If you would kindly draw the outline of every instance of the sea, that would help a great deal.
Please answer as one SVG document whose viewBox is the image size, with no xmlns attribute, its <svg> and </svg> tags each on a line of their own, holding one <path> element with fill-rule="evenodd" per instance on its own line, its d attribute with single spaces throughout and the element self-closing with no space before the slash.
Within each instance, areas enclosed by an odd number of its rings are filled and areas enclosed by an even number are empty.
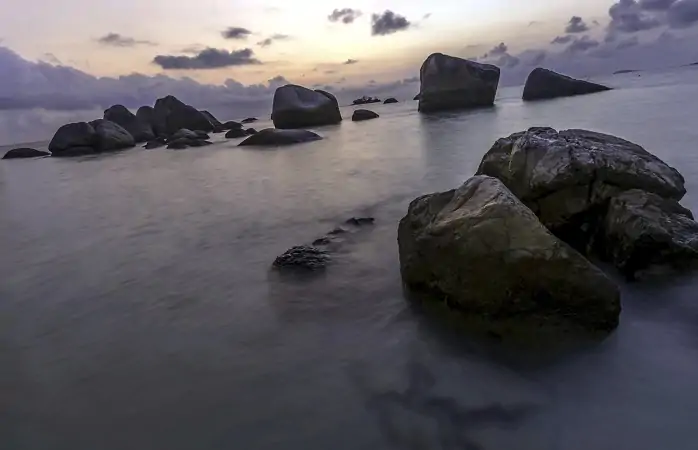
<svg viewBox="0 0 698 450">
<path fill-rule="evenodd" d="M 7 450 L 435 449 L 498 450 L 696 450 L 698 446 L 698 273 L 626 282 L 610 267 L 602 266 L 621 288 L 623 309 L 619 327 L 608 336 L 579 340 L 524 343 L 474 333 L 449 316 L 412 301 L 400 284 L 396 226 L 414 197 L 459 186 L 475 172 L 483 155 L 498 138 L 534 126 L 590 129 L 623 137 L 640 144 L 683 173 L 688 193 L 681 203 L 698 213 L 698 68 L 622 74 L 599 79 L 617 89 L 599 94 L 530 103 L 520 101 L 522 87 L 500 89 L 495 107 L 471 111 L 420 115 L 411 98 L 392 105 L 372 104 L 380 119 L 317 128 L 321 141 L 275 149 L 237 147 L 238 141 L 215 137 L 213 146 L 183 150 L 141 149 L 81 158 L 0 161 L 0 448 Z M 374 216 L 375 224 L 350 235 L 324 273 L 311 277 L 282 276 L 270 269 L 275 257 L 292 246 L 309 243 L 353 217 Z M 252 125 L 259 130 L 271 125 L 263 120 Z M 345 120 L 354 108 L 342 107 Z"/>
</svg>

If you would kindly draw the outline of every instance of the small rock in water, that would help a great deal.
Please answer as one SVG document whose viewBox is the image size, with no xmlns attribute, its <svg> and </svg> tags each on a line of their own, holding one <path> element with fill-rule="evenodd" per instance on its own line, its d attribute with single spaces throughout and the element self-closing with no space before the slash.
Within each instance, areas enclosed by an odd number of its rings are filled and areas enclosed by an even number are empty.
<svg viewBox="0 0 698 450">
<path fill-rule="evenodd" d="M 240 122 L 243 124 L 251 123 L 254 122 L 255 122 L 259 119 L 252 117 L 244 119 Z"/>
<path fill-rule="evenodd" d="M 248 135 L 252 135 L 257 134 L 257 130 L 253 128 L 249 128 L 245 130 L 247 134 Z"/>
<path fill-rule="evenodd" d="M 222 128 L 225 130 L 229 130 L 238 128 L 242 128 L 242 124 L 238 122 L 234 121 L 228 121 L 222 124 Z"/>
<path fill-rule="evenodd" d="M 387 99 L 382 103 L 387 104 L 398 103 L 398 100 L 392 97 Z"/>
<path fill-rule="evenodd" d="M 332 235 L 343 234 L 347 232 L 347 230 L 343 228 L 339 227 L 337 227 L 329 232 L 328 235 Z"/>
<path fill-rule="evenodd" d="M 30 158 L 47 156 L 51 156 L 49 152 L 41 151 L 31 148 L 17 148 L 9 151 L 4 155 L 2 159 L 9 159 Z"/>
<path fill-rule="evenodd" d="M 170 139 L 172 141 L 176 141 L 176 140 L 184 138 L 189 139 L 198 139 L 199 135 L 195 132 L 187 129 L 180 129 L 171 136 Z"/>
<path fill-rule="evenodd" d="M 157 138 L 152 140 L 146 143 L 147 144 L 143 147 L 146 149 L 153 149 L 158 148 L 163 146 L 167 143 L 165 138 L 161 137 Z"/>
<path fill-rule="evenodd" d="M 228 131 L 225 135 L 225 137 L 229 139 L 234 138 L 239 138 L 248 136 L 247 131 L 241 128 L 233 128 Z"/>
<path fill-rule="evenodd" d="M 370 225 L 374 224 L 375 220 L 373 217 L 353 217 L 349 219 L 345 222 L 345 223 L 356 226 Z"/>
<path fill-rule="evenodd" d="M 197 138 L 205 140 L 210 139 L 210 135 L 205 132 L 200 130 L 197 130 L 193 132 L 196 134 Z"/>
<path fill-rule="evenodd" d="M 379 117 L 379 115 L 373 111 L 365 109 L 358 109 L 354 111 L 352 117 L 352 121 L 362 121 L 374 119 Z"/>
<path fill-rule="evenodd" d="M 293 247 L 275 259 L 273 267 L 283 270 L 294 269 L 315 271 L 325 269 L 331 259 L 326 252 L 312 246 L 302 245 Z"/>
</svg>

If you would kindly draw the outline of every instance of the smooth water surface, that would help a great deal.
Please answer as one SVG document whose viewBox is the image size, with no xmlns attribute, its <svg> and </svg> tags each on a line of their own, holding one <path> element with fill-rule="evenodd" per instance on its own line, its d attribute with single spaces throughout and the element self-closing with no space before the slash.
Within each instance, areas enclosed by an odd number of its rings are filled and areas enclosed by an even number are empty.
<svg viewBox="0 0 698 450">
<path fill-rule="evenodd" d="M 480 111 L 427 116 L 416 114 L 416 102 L 370 106 L 382 116 L 372 121 L 319 128 L 322 141 L 275 150 L 243 149 L 234 140 L 182 151 L 139 149 L 96 157 L 1 162 L 0 179 L 0 448 L 9 450 L 156 449 L 517 449 L 526 450 L 653 449 L 692 450 L 698 448 L 695 426 L 698 409 L 698 276 L 683 276 L 663 282 L 623 283 L 623 312 L 619 329 L 605 340 L 564 351 L 526 348 L 476 338 L 408 303 L 401 289 L 396 239 L 397 224 L 414 196 L 455 187 L 474 173 L 484 153 L 497 138 L 533 126 L 592 129 L 632 139 L 677 168 L 686 176 L 688 193 L 682 204 L 698 212 L 698 128 L 695 117 L 698 94 L 698 71 L 686 71 L 612 79 L 620 89 L 596 95 L 525 104 L 516 99 L 521 90 L 503 90 L 496 107 Z M 376 227 L 353 235 L 325 275 L 308 280 L 280 278 L 268 270 L 274 257 L 294 245 L 311 242 L 350 216 L 376 216 Z"/>
</svg>

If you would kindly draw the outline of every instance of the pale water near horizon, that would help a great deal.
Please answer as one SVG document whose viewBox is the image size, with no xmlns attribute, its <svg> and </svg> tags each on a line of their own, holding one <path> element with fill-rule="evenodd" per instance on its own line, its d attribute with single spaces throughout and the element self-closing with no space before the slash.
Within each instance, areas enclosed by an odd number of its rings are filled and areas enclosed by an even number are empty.
<svg viewBox="0 0 698 450">
<path fill-rule="evenodd" d="M 504 90 L 495 108 L 425 116 L 416 113 L 416 102 L 367 106 L 382 114 L 378 120 L 317 128 L 325 140 L 276 150 L 239 149 L 235 140 L 183 151 L 137 149 L 98 157 L 2 161 L 0 170 L 0 448 L 9 450 L 156 449 L 331 449 L 642 450 L 698 448 L 695 424 L 698 408 L 698 273 L 665 280 L 628 284 L 609 271 L 622 287 L 623 311 L 619 328 L 606 339 L 565 349 L 529 348 L 477 338 L 407 303 L 401 287 L 396 239 L 397 225 L 414 196 L 456 187 L 474 173 L 483 155 L 497 138 L 534 126 L 587 128 L 634 140 L 682 172 L 688 192 L 681 204 L 698 212 L 698 127 L 694 118 L 698 101 L 698 71 L 683 70 L 638 78 L 629 75 L 613 79 L 619 89 L 601 94 L 526 104 L 515 98 L 521 91 Z M 377 225 L 353 236 L 324 275 L 303 281 L 276 277 L 268 268 L 275 257 L 293 245 L 311 242 L 351 216 L 374 215 Z"/>
</svg>

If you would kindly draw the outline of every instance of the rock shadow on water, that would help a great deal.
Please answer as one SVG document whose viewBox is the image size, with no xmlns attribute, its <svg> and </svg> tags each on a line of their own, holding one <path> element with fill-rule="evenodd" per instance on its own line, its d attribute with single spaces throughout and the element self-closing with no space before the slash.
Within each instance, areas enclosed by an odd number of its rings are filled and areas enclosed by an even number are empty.
<svg viewBox="0 0 698 450">
<path fill-rule="evenodd" d="M 350 378 L 364 400 L 364 405 L 367 411 L 374 415 L 379 431 L 387 443 L 395 448 L 406 449 L 448 449 L 481 450 L 486 448 L 478 437 L 478 432 L 484 428 L 517 429 L 538 412 L 539 406 L 531 403 L 518 403 L 506 404 L 495 402 L 479 405 L 466 404 L 455 398 L 437 394 L 434 389 L 437 383 L 437 378 L 425 364 L 411 359 L 404 368 L 407 387 L 403 389 L 379 389 L 372 387 L 366 373 L 355 366 L 349 372 Z"/>
</svg>

